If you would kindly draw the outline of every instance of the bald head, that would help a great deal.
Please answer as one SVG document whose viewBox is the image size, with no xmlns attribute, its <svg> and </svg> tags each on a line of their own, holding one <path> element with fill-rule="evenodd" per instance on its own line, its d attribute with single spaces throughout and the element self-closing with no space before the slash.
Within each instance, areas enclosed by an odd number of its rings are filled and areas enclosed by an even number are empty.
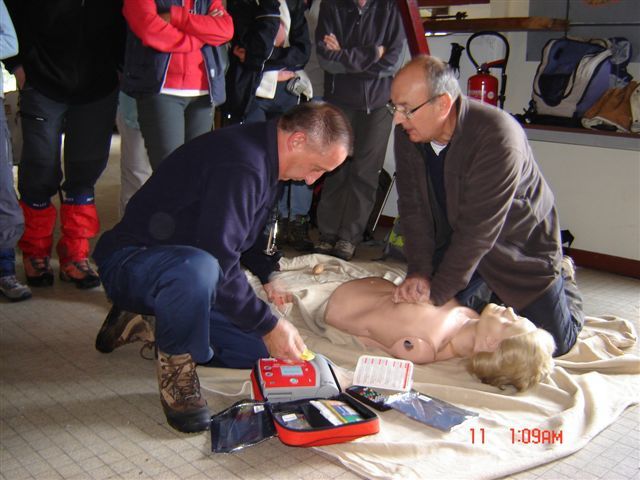
<svg viewBox="0 0 640 480">
<path fill-rule="evenodd" d="M 395 77 L 391 89 L 391 101 L 395 107 L 394 121 L 401 125 L 413 143 L 434 141 L 441 144 L 448 144 L 456 124 L 456 111 L 455 104 L 461 93 L 459 85 L 452 70 L 446 63 L 436 57 L 428 56 L 418 56 L 412 60 L 401 69 Z"/>
</svg>

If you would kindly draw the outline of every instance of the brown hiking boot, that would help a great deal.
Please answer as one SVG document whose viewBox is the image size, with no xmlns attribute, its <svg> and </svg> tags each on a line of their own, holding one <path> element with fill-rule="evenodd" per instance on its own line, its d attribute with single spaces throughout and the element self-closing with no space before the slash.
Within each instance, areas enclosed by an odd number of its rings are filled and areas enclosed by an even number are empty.
<svg viewBox="0 0 640 480">
<path fill-rule="evenodd" d="M 115 349 L 123 345 L 139 341 L 145 342 L 142 349 L 151 347 L 155 341 L 154 330 L 154 326 L 147 321 L 148 317 L 125 311 L 114 305 L 111 308 L 96 337 L 95 346 L 97 350 L 103 353 L 110 353 Z"/>
<path fill-rule="evenodd" d="M 205 399 L 201 396 L 199 379 L 196 370 L 196 365 L 189 353 L 170 355 L 157 350 L 156 367 L 162 406 L 169 425 L 180 432 L 190 433 L 203 431 L 209 429 L 210 419 L 210 413 Z"/>
<path fill-rule="evenodd" d="M 88 259 L 82 259 L 75 261 L 71 261 L 61 265 L 60 270 L 60 278 L 61 280 L 75 283 L 77 288 L 84 289 L 94 288 L 100 285 L 100 280 L 98 275 L 90 265 Z"/>
<path fill-rule="evenodd" d="M 53 285 L 53 271 L 50 265 L 50 257 L 23 257 L 24 270 L 28 285 L 36 287 L 49 286 Z"/>
</svg>

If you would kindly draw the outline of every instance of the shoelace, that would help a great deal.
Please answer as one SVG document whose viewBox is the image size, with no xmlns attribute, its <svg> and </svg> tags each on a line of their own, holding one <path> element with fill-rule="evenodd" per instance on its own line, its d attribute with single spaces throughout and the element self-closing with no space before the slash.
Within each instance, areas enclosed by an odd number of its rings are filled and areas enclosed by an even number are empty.
<svg viewBox="0 0 640 480">
<path fill-rule="evenodd" d="M 162 362 L 162 374 L 161 387 L 162 391 L 172 384 L 172 397 L 178 402 L 187 400 L 190 398 L 199 398 L 199 381 L 196 372 L 195 364 L 187 357 L 182 363 L 170 364 L 166 360 Z M 186 369 L 185 373 L 182 372 Z"/>
<path fill-rule="evenodd" d="M 29 259 L 31 264 L 34 269 L 39 270 L 48 270 L 49 268 L 49 261 L 48 257 L 32 257 L 30 258 Z"/>
<path fill-rule="evenodd" d="M 9 275 L 11 276 L 7 276 L 1 277 L 0 285 L 4 288 L 10 290 L 15 289 L 20 287 L 20 285 L 17 279 L 14 275 Z"/>
<path fill-rule="evenodd" d="M 78 270 L 84 273 L 90 274 L 94 274 L 93 270 L 89 264 L 88 260 L 84 259 L 85 260 L 81 260 L 72 262 Z"/>
<path fill-rule="evenodd" d="M 140 357 L 144 359 L 145 360 L 154 360 L 155 344 L 155 342 L 147 341 L 143 341 L 143 344 L 140 349 L 139 352 Z"/>
</svg>

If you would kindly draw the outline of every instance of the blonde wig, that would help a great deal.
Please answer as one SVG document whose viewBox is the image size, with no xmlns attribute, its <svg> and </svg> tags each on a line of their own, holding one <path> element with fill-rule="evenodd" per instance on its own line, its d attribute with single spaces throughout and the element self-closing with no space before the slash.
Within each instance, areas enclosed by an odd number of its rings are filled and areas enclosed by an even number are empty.
<svg viewBox="0 0 640 480">
<path fill-rule="evenodd" d="M 503 389 L 508 385 L 513 385 L 518 391 L 523 391 L 536 385 L 548 376 L 553 368 L 553 360 L 552 355 L 555 349 L 555 343 L 552 336 L 540 327 L 531 332 L 504 339 L 495 352 L 480 352 L 467 359 L 467 371 L 476 376 L 483 382 Z"/>
</svg>

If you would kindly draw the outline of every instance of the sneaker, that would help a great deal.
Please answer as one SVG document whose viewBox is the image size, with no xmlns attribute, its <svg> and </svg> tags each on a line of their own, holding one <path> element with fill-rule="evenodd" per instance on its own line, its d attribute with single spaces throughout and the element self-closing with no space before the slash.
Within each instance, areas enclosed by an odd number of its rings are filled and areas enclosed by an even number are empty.
<svg viewBox="0 0 640 480">
<path fill-rule="evenodd" d="M 295 219 L 288 222 L 287 240 L 294 249 L 301 252 L 308 252 L 314 250 L 314 245 L 309 236 L 309 221 L 305 215 L 297 215 Z"/>
<path fill-rule="evenodd" d="M 28 285 L 36 287 L 49 286 L 53 285 L 53 271 L 50 265 L 50 257 L 24 257 L 23 261 L 27 283 Z"/>
<path fill-rule="evenodd" d="M 566 255 L 564 255 L 561 262 L 561 266 L 563 278 L 567 280 L 575 281 L 575 264 L 572 258 Z"/>
<path fill-rule="evenodd" d="M 324 255 L 333 255 L 333 251 L 334 243 L 324 240 L 320 239 L 320 241 L 314 245 L 313 250 L 316 253 L 320 253 Z"/>
<path fill-rule="evenodd" d="M 122 310 L 114 304 L 111 308 L 96 337 L 95 346 L 97 350 L 103 353 L 110 353 L 115 349 L 123 345 L 140 341 L 144 342 L 143 349 L 152 345 L 155 341 L 155 335 L 151 324 L 147 321 L 146 316 L 139 316 L 138 314 Z"/>
<path fill-rule="evenodd" d="M 15 302 L 22 301 L 31 298 L 32 293 L 29 287 L 19 282 L 15 275 L 8 275 L 0 277 L 0 293 L 7 297 L 10 301 Z"/>
<path fill-rule="evenodd" d="M 100 280 L 98 274 L 92 269 L 87 258 L 76 261 L 68 262 L 60 266 L 60 279 L 64 281 L 75 283 L 77 288 L 84 289 L 94 288 L 100 285 Z"/>
<path fill-rule="evenodd" d="M 196 365 L 189 353 L 183 354 L 170 355 L 157 350 L 156 367 L 162 406 L 169 425 L 180 432 L 190 433 L 203 431 L 209 429 L 210 415 L 206 400 L 201 396 L 199 379 L 196 370 Z"/>
<path fill-rule="evenodd" d="M 348 261 L 352 259 L 355 253 L 356 246 L 350 242 L 345 240 L 338 240 L 336 243 L 332 254 L 337 257 L 342 259 Z"/>
</svg>

